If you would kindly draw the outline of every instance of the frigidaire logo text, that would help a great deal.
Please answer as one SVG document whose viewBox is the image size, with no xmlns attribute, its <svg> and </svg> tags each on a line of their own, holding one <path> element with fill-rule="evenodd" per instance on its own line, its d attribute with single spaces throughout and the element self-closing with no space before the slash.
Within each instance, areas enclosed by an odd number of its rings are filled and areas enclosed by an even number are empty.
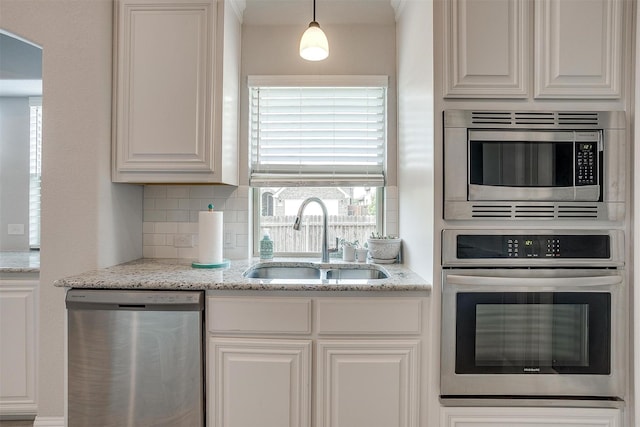
<svg viewBox="0 0 640 427">
<path fill-rule="evenodd" d="M 522 369 L 525 371 L 523 372 L 540 372 L 540 368 L 538 367 L 532 368 L 526 367 Z"/>
</svg>

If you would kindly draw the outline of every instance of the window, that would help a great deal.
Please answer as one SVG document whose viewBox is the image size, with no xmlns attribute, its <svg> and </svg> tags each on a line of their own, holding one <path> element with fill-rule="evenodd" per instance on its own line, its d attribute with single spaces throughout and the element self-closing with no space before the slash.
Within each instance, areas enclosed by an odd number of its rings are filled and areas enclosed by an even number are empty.
<svg viewBox="0 0 640 427">
<path fill-rule="evenodd" d="M 320 253 L 322 220 L 321 206 L 311 202 L 305 210 L 301 231 L 294 231 L 292 226 L 300 205 L 307 198 L 313 196 L 320 198 L 326 206 L 329 217 L 329 245 L 334 247 L 336 239 L 363 242 L 372 231 L 382 230 L 382 208 L 386 146 L 386 76 L 354 76 L 288 77 L 250 77 L 250 184 L 254 189 L 254 251 L 256 252 L 263 229 L 268 228 L 277 254 Z"/>
<path fill-rule="evenodd" d="M 41 183 L 42 147 L 42 99 L 39 97 L 29 97 L 30 111 L 30 176 L 29 199 L 29 245 L 31 249 L 40 249 L 40 243 Z"/>
</svg>

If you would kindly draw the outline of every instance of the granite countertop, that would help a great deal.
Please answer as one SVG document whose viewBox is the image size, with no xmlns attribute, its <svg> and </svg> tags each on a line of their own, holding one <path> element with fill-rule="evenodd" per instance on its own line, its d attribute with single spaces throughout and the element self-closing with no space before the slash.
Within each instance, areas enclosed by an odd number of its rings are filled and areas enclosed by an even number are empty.
<svg viewBox="0 0 640 427">
<path fill-rule="evenodd" d="M 193 268 L 189 259 L 140 259 L 134 261 L 57 280 L 54 285 L 60 287 L 84 288 L 119 289 L 193 290 L 271 290 L 304 291 L 416 291 L 430 292 L 432 286 L 415 273 L 399 264 L 380 265 L 391 275 L 388 279 L 365 280 L 305 279 L 255 279 L 242 277 L 242 273 L 252 265 L 261 261 L 257 259 L 241 260 L 231 260 L 229 268 L 219 269 L 209 269 Z M 310 261 L 322 267 L 327 265 L 314 260 L 288 259 L 286 261 L 305 264 Z M 332 260 L 332 264 L 339 264 L 343 261 Z M 273 263 L 286 260 L 276 259 Z"/>
<path fill-rule="evenodd" d="M 0 254 L 0 273 L 40 273 L 40 251 L 2 251 Z"/>
</svg>

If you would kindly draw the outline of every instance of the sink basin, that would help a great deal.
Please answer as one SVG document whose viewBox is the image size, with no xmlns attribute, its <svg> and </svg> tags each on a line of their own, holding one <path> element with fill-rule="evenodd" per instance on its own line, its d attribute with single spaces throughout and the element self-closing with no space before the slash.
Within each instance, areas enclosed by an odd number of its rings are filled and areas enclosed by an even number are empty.
<svg viewBox="0 0 640 427">
<path fill-rule="evenodd" d="M 244 277 L 251 278 L 280 280 L 284 279 L 313 280 L 366 280 L 385 279 L 390 276 L 384 269 L 378 266 L 369 264 L 322 264 L 291 262 L 274 262 L 272 263 L 259 263 L 253 266 L 243 273 Z"/>
<path fill-rule="evenodd" d="M 277 266 L 261 265 L 259 264 L 252 267 L 243 274 L 246 278 L 277 279 L 321 279 L 321 271 L 319 268 L 308 266 Z"/>
<path fill-rule="evenodd" d="M 327 269 L 326 273 L 326 279 L 335 279 L 339 280 L 344 279 L 385 279 L 389 277 L 386 272 L 380 269 L 376 268 L 351 268 L 348 267 L 344 268 Z"/>
</svg>

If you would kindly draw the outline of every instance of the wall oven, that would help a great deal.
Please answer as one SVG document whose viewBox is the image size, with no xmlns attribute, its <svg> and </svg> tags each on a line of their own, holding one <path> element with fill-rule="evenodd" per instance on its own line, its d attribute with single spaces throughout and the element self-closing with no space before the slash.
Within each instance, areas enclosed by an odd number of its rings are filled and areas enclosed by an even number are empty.
<svg viewBox="0 0 640 427">
<path fill-rule="evenodd" d="M 443 255 L 441 363 L 441 399 L 491 398 L 572 399 L 610 401 L 622 400 L 625 388 L 627 326 L 627 290 L 623 265 L 623 235 L 621 231 L 549 230 L 444 230 L 443 235 Z"/>
<path fill-rule="evenodd" d="M 621 111 L 599 112 L 521 112 L 449 110 L 444 112 L 444 211 L 445 219 L 497 218 L 502 219 L 565 219 L 588 218 L 619 220 L 624 217 L 625 114 Z"/>
</svg>

